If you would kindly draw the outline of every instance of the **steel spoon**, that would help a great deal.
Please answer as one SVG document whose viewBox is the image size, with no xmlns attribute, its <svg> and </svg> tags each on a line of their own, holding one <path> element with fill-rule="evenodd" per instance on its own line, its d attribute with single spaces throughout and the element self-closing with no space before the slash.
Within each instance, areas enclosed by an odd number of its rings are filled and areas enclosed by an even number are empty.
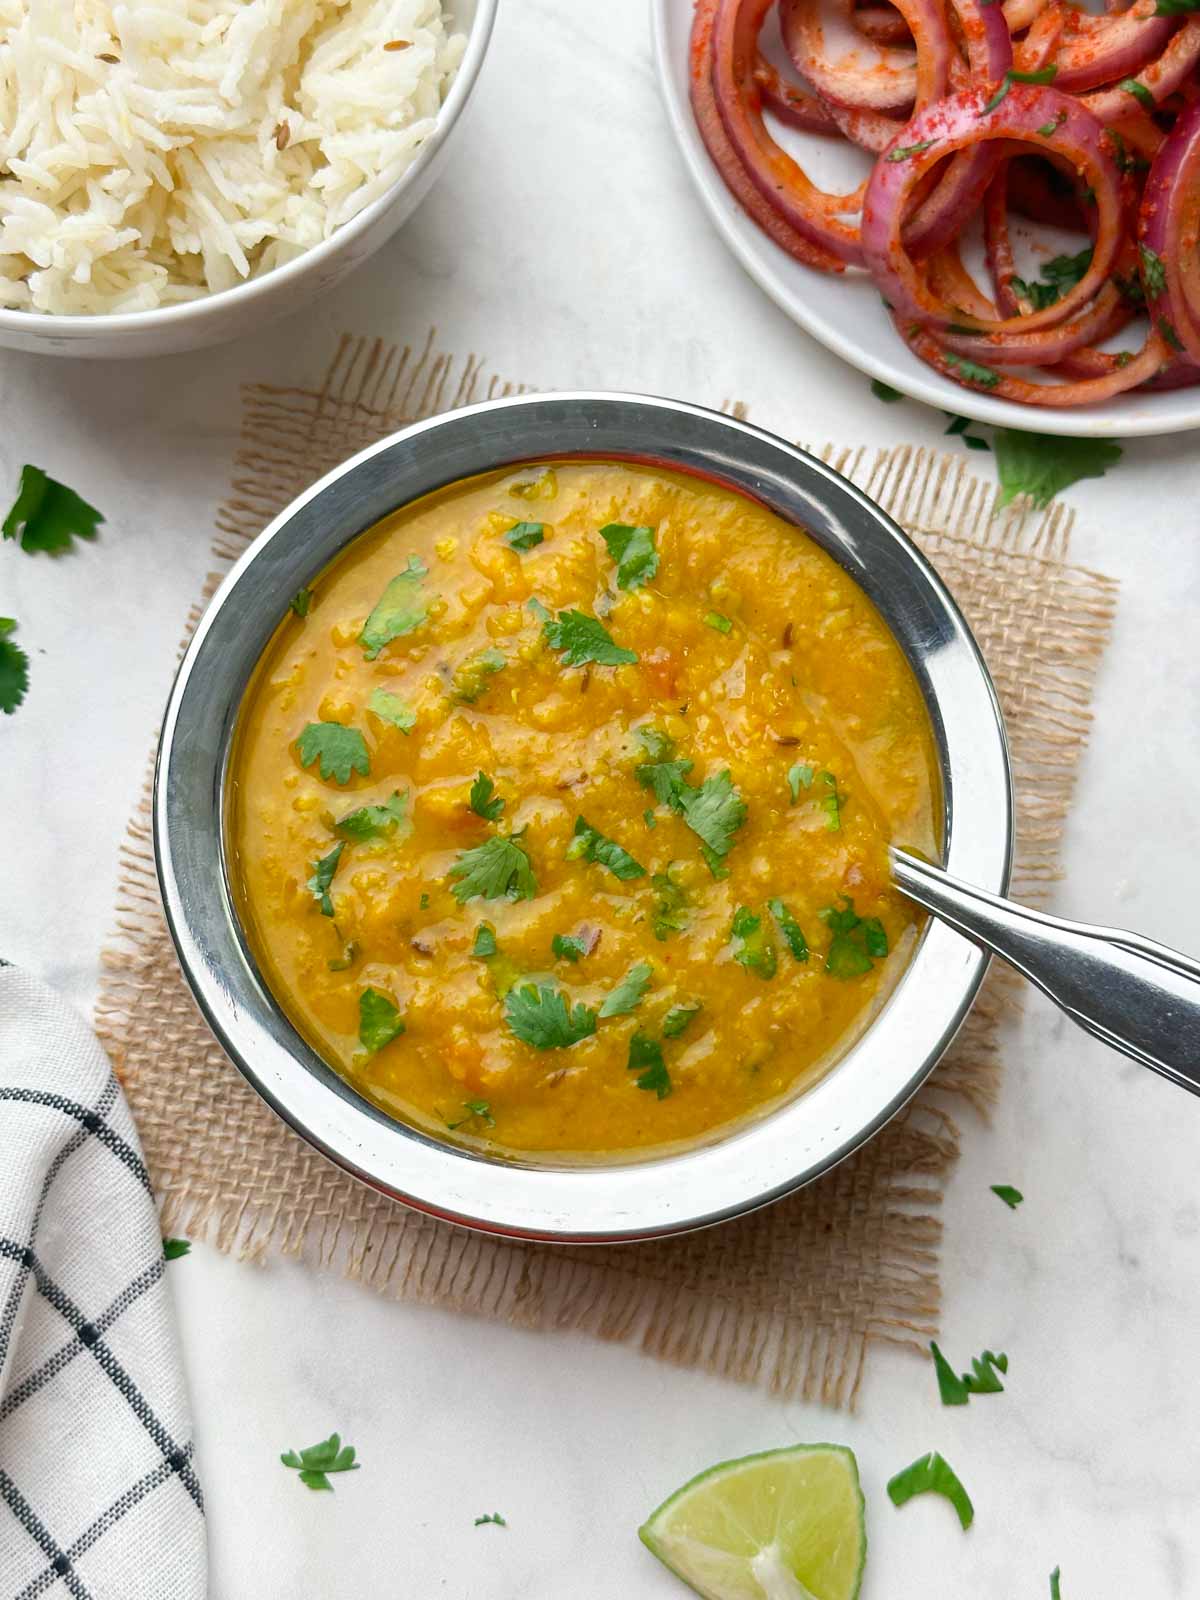
<svg viewBox="0 0 1200 1600">
<path fill-rule="evenodd" d="M 986 950 L 1001 957 L 1052 999 L 1073 1021 L 1105 1043 L 1196 1094 L 1200 1094 L 1200 963 L 1157 943 L 1123 931 L 1073 922 L 1034 910 L 959 882 L 941 869 L 901 849 L 891 849 L 894 882 L 905 895 Z"/>
</svg>

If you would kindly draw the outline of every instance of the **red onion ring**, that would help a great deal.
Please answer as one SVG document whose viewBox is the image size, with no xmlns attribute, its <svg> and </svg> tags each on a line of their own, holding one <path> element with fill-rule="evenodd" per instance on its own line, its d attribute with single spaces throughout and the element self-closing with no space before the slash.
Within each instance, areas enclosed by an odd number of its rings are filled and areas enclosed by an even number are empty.
<svg viewBox="0 0 1200 1600">
<path fill-rule="evenodd" d="M 787 125 L 818 133 L 835 134 L 840 130 L 817 96 L 803 86 L 788 83 L 773 65 L 760 55 L 755 67 L 755 80 L 762 97 L 763 104 Z"/>
<path fill-rule="evenodd" d="M 924 104 L 948 91 L 951 50 L 945 31 L 930 23 L 934 10 L 926 5 L 911 6 L 911 0 L 900 0 L 899 9 L 913 36 L 915 48 L 903 49 L 873 44 L 870 59 L 864 60 L 854 48 L 836 60 L 831 59 L 826 38 L 826 23 L 841 23 L 843 34 L 852 34 L 851 0 L 779 0 L 779 21 L 784 45 L 796 68 L 826 102 L 852 109 L 891 112 L 906 110 L 917 100 Z"/>
<path fill-rule="evenodd" d="M 1197 293 L 1195 266 L 1200 188 L 1200 101 L 1183 112 L 1157 155 L 1146 182 L 1138 222 L 1141 279 L 1151 321 L 1173 347 L 1184 350 L 1193 362 L 1200 362 L 1200 297 Z"/>
</svg>

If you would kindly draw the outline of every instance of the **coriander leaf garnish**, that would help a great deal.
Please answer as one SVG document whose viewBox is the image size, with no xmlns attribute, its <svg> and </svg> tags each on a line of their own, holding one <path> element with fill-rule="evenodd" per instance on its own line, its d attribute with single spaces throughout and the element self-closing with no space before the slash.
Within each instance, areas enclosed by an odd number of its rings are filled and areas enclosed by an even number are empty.
<svg viewBox="0 0 1200 1600">
<path fill-rule="evenodd" d="M 826 959 L 825 971 L 837 979 L 848 979 L 864 975 L 872 970 L 873 961 L 889 954 L 886 931 L 878 918 L 861 919 L 855 911 L 852 899 L 843 896 L 840 908 L 825 908 L 819 914 L 833 935 Z"/>
<path fill-rule="evenodd" d="M 655 543 L 655 531 L 652 527 L 626 525 L 612 523 L 600 529 L 600 535 L 604 540 L 610 556 L 617 565 L 617 586 L 623 590 L 636 590 L 656 575 L 659 567 L 659 558 Z"/>
<path fill-rule="evenodd" d="M 498 944 L 494 927 L 489 923 L 485 921 L 479 924 L 476 930 L 471 953 L 473 957 L 486 960 L 496 955 L 498 948 Z"/>
<path fill-rule="evenodd" d="M 544 540 L 544 523 L 520 520 L 504 536 L 509 547 L 519 552 L 526 552 L 542 544 Z"/>
<path fill-rule="evenodd" d="M 314 597 L 313 590 L 302 586 L 296 593 L 289 602 L 289 606 L 292 612 L 301 619 L 306 618 L 309 613 Z"/>
<path fill-rule="evenodd" d="M 652 919 L 652 929 L 655 937 L 660 941 L 664 941 L 673 933 L 683 932 L 688 927 L 687 897 L 682 887 L 675 882 L 671 875 L 671 866 L 666 873 L 653 875 L 650 883 L 658 892 L 658 902 Z"/>
<path fill-rule="evenodd" d="M 736 947 L 733 960 L 766 980 L 775 976 L 777 968 L 776 950 L 761 917 L 752 913 L 747 906 L 739 906 L 734 914 L 731 931 Z"/>
<path fill-rule="evenodd" d="M 707 626 L 725 635 L 731 634 L 733 622 L 724 615 L 715 611 L 709 611 L 703 619 Z"/>
<path fill-rule="evenodd" d="M 308 767 L 318 760 L 321 779 L 346 785 L 353 771 L 368 777 L 370 769 L 369 755 L 363 735 L 357 730 L 335 722 L 308 723 L 296 741 L 302 767 Z"/>
<path fill-rule="evenodd" d="M 191 1242 L 185 1239 L 172 1237 L 163 1239 L 163 1249 L 165 1260 L 170 1261 L 179 1259 L 189 1254 L 191 1250 Z"/>
<path fill-rule="evenodd" d="M 495 1120 L 491 1113 L 489 1102 L 481 1100 L 466 1100 L 463 1104 L 466 1115 L 453 1122 L 447 1122 L 447 1128 L 452 1131 L 472 1120 L 479 1120 L 489 1127 L 495 1127 Z"/>
<path fill-rule="evenodd" d="M 870 384 L 871 392 L 876 398 L 885 403 L 893 403 L 903 398 L 901 392 L 878 379 L 873 379 Z"/>
<path fill-rule="evenodd" d="M 28 658 L 24 650 L 7 636 L 17 627 L 15 619 L 0 617 L 0 711 L 7 715 L 14 713 L 25 697 L 29 683 Z"/>
<path fill-rule="evenodd" d="M 1055 303 L 1084 277 L 1092 262 L 1093 248 L 1089 246 L 1074 256 L 1060 255 L 1041 264 L 1039 279 L 1032 282 L 1013 277 L 1012 288 L 1031 303 L 1036 311 Z"/>
<path fill-rule="evenodd" d="M 672 1091 L 672 1083 L 658 1042 L 636 1032 L 630 1041 L 627 1065 L 627 1070 L 639 1072 L 634 1084 L 638 1089 L 655 1093 L 659 1100 L 666 1098 Z"/>
<path fill-rule="evenodd" d="M 603 1001 L 597 1015 L 602 1019 L 626 1014 L 634 1010 L 649 989 L 654 970 L 647 963 L 637 963 Z"/>
<path fill-rule="evenodd" d="M 312 874 L 306 885 L 319 907 L 322 915 L 330 918 L 335 914 L 329 890 L 342 853 L 345 847 L 345 841 L 339 841 L 332 851 L 312 864 Z"/>
<path fill-rule="evenodd" d="M 568 1048 L 595 1033 L 597 1020 L 595 1012 L 581 1003 L 569 1007 L 561 991 L 550 983 L 527 983 L 511 987 L 505 998 L 505 1018 L 513 1032 L 518 1038 L 538 1049 Z"/>
<path fill-rule="evenodd" d="M 775 898 L 768 901 L 768 907 L 792 955 L 797 962 L 803 963 L 808 961 L 810 952 L 805 935 L 791 912 L 781 899 Z"/>
<path fill-rule="evenodd" d="M 733 784 L 730 772 L 727 770 L 705 780 L 699 788 L 686 787 L 680 791 L 679 800 L 684 820 L 719 861 L 732 847 L 734 833 L 743 825 L 748 809 Z"/>
<path fill-rule="evenodd" d="M 98 525 L 106 519 L 73 491 L 35 466 L 26 464 L 22 469 L 18 494 L 0 529 L 5 539 L 19 539 L 22 551 L 58 554 L 69 549 L 76 538 L 90 540 L 96 539 Z"/>
<path fill-rule="evenodd" d="M 942 351 L 942 359 L 950 366 L 956 370 L 966 381 L 988 389 L 996 388 L 1002 379 L 1000 373 L 993 369 L 946 351 Z"/>
<path fill-rule="evenodd" d="M 1037 70 L 1025 71 L 1010 68 L 1005 74 L 998 89 L 992 98 L 982 109 L 980 115 L 984 116 L 995 110 L 1006 97 L 1013 84 L 1045 85 L 1053 82 L 1058 70 L 1056 63 Z"/>
<path fill-rule="evenodd" d="M 908 159 L 931 148 L 938 140 L 930 139 L 908 146 L 900 146 L 889 152 L 885 159 L 888 163 L 897 163 Z"/>
<path fill-rule="evenodd" d="M 545 621 L 542 634 L 552 648 L 561 652 L 563 665 L 576 666 L 591 663 L 602 665 L 616 665 L 635 662 L 639 659 L 636 653 L 619 646 L 600 622 L 594 617 L 573 609 L 560 612 L 556 620 Z"/>
<path fill-rule="evenodd" d="M 1117 87 L 1133 96 L 1147 111 L 1156 109 L 1156 99 L 1150 88 L 1135 78 L 1129 77 L 1119 82 Z"/>
<path fill-rule="evenodd" d="M 693 1019 L 702 1009 L 701 1003 L 683 1004 L 672 1007 L 663 1019 L 661 1030 L 664 1038 L 673 1038 L 682 1035 Z"/>
<path fill-rule="evenodd" d="M 366 660 L 374 660 L 389 642 L 413 631 L 427 619 L 427 606 L 420 587 L 428 569 L 416 556 L 410 555 L 405 569 L 390 581 L 369 616 L 360 636 Z"/>
<path fill-rule="evenodd" d="M 528 855 L 516 836 L 494 836 L 478 846 L 463 852 L 450 870 L 449 877 L 456 880 L 451 891 L 460 904 L 474 897 L 486 898 L 532 899 L 537 892 L 535 876 Z"/>
<path fill-rule="evenodd" d="M 397 728 L 407 735 L 416 724 L 416 714 L 401 698 L 382 688 L 375 688 L 368 702 L 368 709 L 382 720 Z"/>
<path fill-rule="evenodd" d="M 584 940 L 576 936 L 556 934 L 552 936 L 551 947 L 553 955 L 560 959 L 564 959 L 572 963 L 578 962 L 587 952 Z"/>
<path fill-rule="evenodd" d="M 1193 13 L 1200 9 L 1200 0 L 1157 0 L 1155 14 L 1168 16 Z"/>
<path fill-rule="evenodd" d="M 669 735 L 659 728 L 650 725 L 641 727 L 636 730 L 636 737 L 643 747 L 650 763 L 670 760 L 675 754 L 675 744 Z"/>
<path fill-rule="evenodd" d="M 787 773 L 787 778 L 792 804 L 797 803 L 801 791 L 811 788 L 815 775 L 813 766 L 797 763 L 790 768 Z"/>
<path fill-rule="evenodd" d="M 371 987 L 366 987 L 359 996 L 359 1040 L 367 1054 L 374 1054 L 405 1032 L 405 1026 L 398 1009 L 389 996 Z"/>
<path fill-rule="evenodd" d="M 472 704 L 479 700 L 488 688 L 492 678 L 507 666 L 507 658 L 496 648 L 487 648 L 470 657 L 457 668 L 452 678 L 451 687 L 453 698 L 461 703 Z"/>
<path fill-rule="evenodd" d="M 937 1493 L 948 1499 L 954 1507 L 964 1530 L 970 1526 L 974 1515 L 974 1509 L 965 1489 L 953 1470 L 939 1453 L 932 1452 L 913 1463 L 890 1480 L 887 1485 L 887 1492 L 894 1505 L 901 1506 L 916 1495 L 927 1492 Z"/>
<path fill-rule="evenodd" d="M 498 1513 L 493 1512 L 476 1518 L 474 1522 L 474 1526 L 493 1524 L 503 1527 L 508 1527 L 507 1523 L 504 1517 Z"/>
<path fill-rule="evenodd" d="M 1142 274 L 1146 288 L 1152 296 L 1161 295 L 1165 289 L 1165 268 L 1162 258 L 1151 248 L 1144 243 L 1139 243 L 1139 251 L 1142 267 Z"/>
<path fill-rule="evenodd" d="M 357 1470 L 360 1464 L 355 1461 L 356 1453 L 354 1446 L 341 1446 L 340 1436 L 335 1432 L 325 1441 L 297 1452 L 289 1450 L 279 1456 L 282 1464 L 299 1472 L 300 1481 L 311 1490 L 332 1490 L 327 1474 Z"/>
<path fill-rule="evenodd" d="M 686 775 L 691 771 L 693 764 L 690 760 L 643 762 L 635 768 L 635 774 L 642 785 L 652 789 L 658 802 L 669 806 L 676 811 L 682 810 L 681 793 L 686 786 Z"/>
<path fill-rule="evenodd" d="M 387 836 L 395 832 L 397 826 L 406 822 L 408 796 L 396 790 L 384 804 L 363 806 L 341 818 L 335 824 L 337 831 L 351 838 L 361 840 Z"/>
<path fill-rule="evenodd" d="M 826 812 L 826 826 L 828 831 L 841 831 L 841 813 L 847 797 L 839 791 L 836 778 L 831 772 L 825 771 L 820 774 L 820 781 L 826 786 L 827 792 L 821 797 L 821 803 Z"/>
<path fill-rule="evenodd" d="M 1015 1210 L 1024 1200 L 1023 1194 L 1013 1186 L 1007 1184 L 991 1185 L 991 1191 L 996 1195 L 1011 1209 Z"/>
<path fill-rule="evenodd" d="M 628 880 L 645 875 L 645 868 L 620 845 L 605 836 L 579 815 L 576 820 L 572 839 L 565 852 L 567 860 L 582 859 L 603 865 L 619 879 Z"/>
<path fill-rule="evenodd" d="M 966 1405 L 972 1394 L 1003 1393 L 1005 1388 L 996 1374 L 1008 1372 L 1008 1360 L 1006 1355 L 986 1351 L 979 1357 L 973 1358 L 971 1372 L 960 1376 L 956 1374 L 935 1342 L 930 1344 L 941 1401 L 946 1405 Z"/>
<path fill-rule="evenodd" d="M 1113 441 L 1095 438 L 1064 438 L 997 427 L 993 438 L 1001 490 L 997 508 L 1007 505 L 1019 495 L 1028 494 L 1036 508 L 1044 508 L 1057 493 L 1083 479 L 1102 476 L 1122 458 L 1122 447 Z"/>
<path fill-rule="evenodd" d="M 494 781 L 480 769 L 472 783 L 469 793 L 469 808 L 486 821 L 495 822 L 500 817 L 506 801 L 495 795 Z"/>
</svg>

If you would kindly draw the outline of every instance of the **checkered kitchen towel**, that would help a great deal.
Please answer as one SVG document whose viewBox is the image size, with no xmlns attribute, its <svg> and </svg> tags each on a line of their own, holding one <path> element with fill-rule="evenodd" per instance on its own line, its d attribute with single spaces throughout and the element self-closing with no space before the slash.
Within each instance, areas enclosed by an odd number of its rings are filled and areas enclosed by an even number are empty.
<svg viewBox="0 0 1200 1600">
<path fill-rule="evenodd" d="M 79 1600 L 204 1600 L 206 1577 L 203 1501 L 194 1466 L 192 1429 L 168 1291 L 156 1209 L 135 1128 L 109 1062 L 90 1031 L 49 988 L 14 967 L 0 968 L 0 1600 L 69 1595 Z"/>
</svg>

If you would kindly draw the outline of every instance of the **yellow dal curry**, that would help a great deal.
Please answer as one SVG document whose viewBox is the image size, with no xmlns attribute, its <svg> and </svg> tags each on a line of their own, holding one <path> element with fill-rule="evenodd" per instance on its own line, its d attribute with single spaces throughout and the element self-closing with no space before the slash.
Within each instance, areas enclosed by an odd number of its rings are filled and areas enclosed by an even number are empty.
<svg viewBox="0 0 1200 1600">
<path fill-rule="evenodd" d="M 865 1024 L 903 968 L 917 936 L 914 914 L 888 884 L 888 840 L 936 850 L 938 793 L 931 731 L 915 680 L 883 621 L 857 586 L 805 536 L 747 498 L 699 480 L 640 466 L 570 462 L 482 477 L 421 500 L 371 530 L 297 599 L 270 644 L 242 711 L 232 771 L 231 852 L 241 911 L 259 965 L 282 1006 L 323 1057 L 384 1109 L 443 1136 L 513 1152 L 622 1152 L 701 1136 L 812 1083 Z"/>
</svg>

